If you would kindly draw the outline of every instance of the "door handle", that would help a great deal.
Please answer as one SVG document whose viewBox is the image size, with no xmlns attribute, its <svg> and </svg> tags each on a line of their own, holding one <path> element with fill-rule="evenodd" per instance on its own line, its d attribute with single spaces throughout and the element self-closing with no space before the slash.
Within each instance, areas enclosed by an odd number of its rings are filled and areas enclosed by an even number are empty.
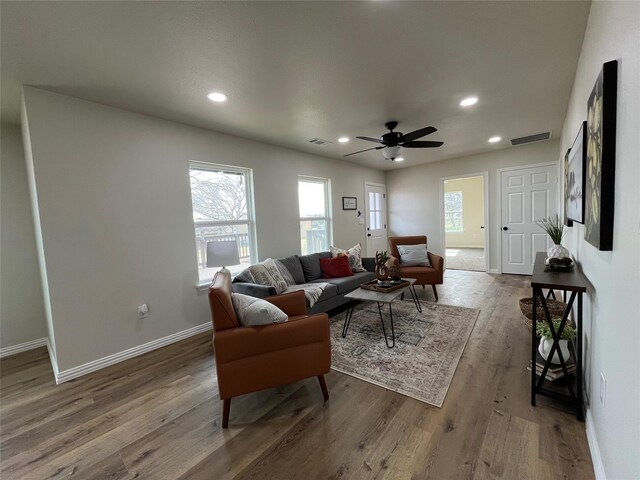
<svg viewBox="0 0 640 480">
<path fill-rule="evenodd" d="M 366 235 L 369 237 L 373 236 L 369 233 Z"/>
<path fill-rule="evenodd" d="M 506 231 L 508 230 L 508 226 L 507 228 L 506 226 L 502 228 L 505 232 Z"/>
<path fill-rule="evenodd" d="M 480 226 L 481 229 L 484 229 L 484 226 Z"/>
</svg>

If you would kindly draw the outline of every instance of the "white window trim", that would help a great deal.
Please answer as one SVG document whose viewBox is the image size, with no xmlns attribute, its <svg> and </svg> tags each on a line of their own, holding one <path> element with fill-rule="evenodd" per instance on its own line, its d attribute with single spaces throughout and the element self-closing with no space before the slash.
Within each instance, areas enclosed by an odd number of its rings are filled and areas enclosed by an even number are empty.
<svg viewBox="0 0 640 480">
<path fill-rule="evenodd" d="M 235 166 L 222 164 L 197 161 L 189 161 L 189 170 L 193 169 L 197 169 L 213 171 L 226 171 L 232 173 L 238 173 L 245 176 L 246 199 L 247 209 L 247 220 L 229 221 L 213 221 L 197 222 L 193 219 L 193 223 L 194 245 L 195 243 L 195 232 L 196 226 L 205 225 L 246 225 L 249 233 L 250 253 L 250 264 L 257 263 L 258 256 L 257 243 L 254 193 L 253 170 L 249 168 Z M 199 271 L 196 257 L 196 268 L 197 276 L 196 289 L 199 295 L 208 291 L 211 281 L 208 280 L 203 282 L 199 280 Z M 193 216 L 193 206 L 192 208 L 192 218 Z M 189 190 L 191 194 L 191 186 Z"/>
<path fill-rule="evenodd" d="M 324 185 L 325 205 L 325 216 L 319 217 L 305 217 L 299 216 L 299 223 L 306 221 L 310 221 L 325 220 L 327 227 L 327 245 L 326 247 L 328 251 L 333 242 L 332 208 L 331 187 L 331 180 L 328 178 L 299 175 L 298 178 L 298 187 L 300 181 L 311 183 L 319 183 Z M 298 210 L 300 201 L 298 197 Z"/>
</svg>

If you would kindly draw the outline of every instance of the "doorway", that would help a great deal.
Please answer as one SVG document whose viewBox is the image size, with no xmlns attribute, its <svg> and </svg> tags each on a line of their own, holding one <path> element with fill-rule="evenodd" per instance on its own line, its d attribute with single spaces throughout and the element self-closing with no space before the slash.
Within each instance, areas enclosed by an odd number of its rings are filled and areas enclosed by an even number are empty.
<svg viewBox="0 0 640 480">
<path fill-rule="evenodd" d="M 365 182 L 365 205 L 366 241 L 366 255 L 374 258 L 376 251 L 383 251 L 388 249 L 387 244 L 386 196 L 386 185 L 380 184 Z"/>
<path fill-rule="evenodd" d="M 488 229 L 487 194 L 488 172 L 465 176 L 441 178 L 441 203 L 442 229 L 444 240 L 443 244 L 445 248 L 445 265 L 447 269 L 451 269 L 486 272 L 488 268 Z"/>
<path fill-rule="evenodd" d="M 556 214 L 558 210 L 558 163 L 547 163 L 526 167 L 505 168 L 498 171 L 500 198 L 500 217 L 501 221 L 499 233 L 501 237 L 499 244 L 500 251 L 499 256 L 501 273 L 532 275 L 536 252 L 545 251 L 552 246 L 551 238 L 535 223 L 543 218 Z"/>
</svg>

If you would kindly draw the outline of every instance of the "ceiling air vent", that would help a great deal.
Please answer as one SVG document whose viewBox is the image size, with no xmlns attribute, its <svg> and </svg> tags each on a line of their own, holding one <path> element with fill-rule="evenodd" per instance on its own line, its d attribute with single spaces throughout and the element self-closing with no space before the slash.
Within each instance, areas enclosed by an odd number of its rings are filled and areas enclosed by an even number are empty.
<svg viewBox="0 0 640 480">
<path fill-rule="evenodd" d="M 333 143 L 331 142 L 330 141 L 318 138 L 313 138 L 307 141 L 310 143 L 316 145 L 321 145 L 329 144 Z"/>
<path fill-rule="evenodd" d="M 551 131 L 542 133 L 516 138 L 510 140 L 512 146 L 515 146 L 549 139 L 551 135 Z"/>
</svg>

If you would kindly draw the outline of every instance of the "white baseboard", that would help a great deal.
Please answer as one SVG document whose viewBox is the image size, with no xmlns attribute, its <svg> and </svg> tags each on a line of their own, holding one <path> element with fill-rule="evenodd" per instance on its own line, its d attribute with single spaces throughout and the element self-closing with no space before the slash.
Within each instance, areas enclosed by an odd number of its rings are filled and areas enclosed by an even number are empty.
<svg viewBox="0 0 640 480">
<path fill-rule="evenodd" d="M 606 476 L 595 431 L 592 415 L 590 409 L 587 408 L 586 413 L 586 419 L 585 419 L 587 439 L 590 450 L 594 472 L 596 480 L 606 480 Z"/>
<path fill-rule="evenodd" d="M 59 384 L 126 360 L 179 341 L 212 329 L 212 322 L 208 322 L 168 336 L 116 353 L 73 368 L 61 371 L 58 370 L 57 364 L 53 367 L 56 381 Z M 54 362 L 52 361 L 52 367 Z"/>
<path fill-rule="evenodd" d="M 0 348 L 0 358 L 2 358 L 26 351 L 41 347 L 47 345 L 47 337 L 38 339 L 16 345 L 2 348 Z"/>
<path fill-rule="evenodd" d="M 499 270 L 497 269 L 490 269 L 486 272 L 488 273 L 493 274 L 500 274 Z"/>
<path fill-rule="evenodd" d="M 49 353 L 50 361 L 54 375 L 55 380 L 56 378 L 56 383 L 60 383 L 57 380 L 59 373 L 59 368 L 58 368 L 56 356 L 53 349 L 52 348 L 48 337 L 46 341 L 47 348 Z"/>
</svg>

